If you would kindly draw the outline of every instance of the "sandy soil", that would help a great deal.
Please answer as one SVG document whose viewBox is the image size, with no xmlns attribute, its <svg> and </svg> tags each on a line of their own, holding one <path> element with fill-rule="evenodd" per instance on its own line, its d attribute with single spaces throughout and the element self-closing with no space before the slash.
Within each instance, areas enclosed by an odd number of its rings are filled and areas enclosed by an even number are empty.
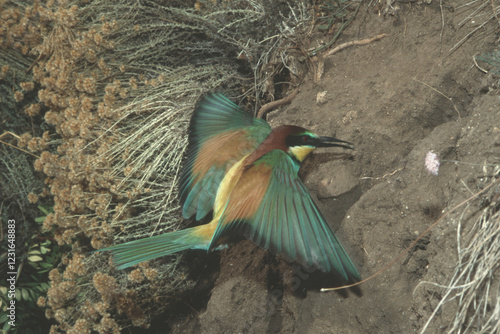
<svg viewBox="0 0 500 334">
<path fill-rule="evenodd" d="M 497 43 L 494 34 L 483 33 L 470 39 L 453 53 L 448 52 L 472 27 L 468 24 L 459 28 L 458 22 L 470 13 L 445 7 L 441 10 L 437 0 L 430 4 L 402 3 L 396 16 L 381 16 L 375 12 L 362 10 L 355 21 L 343 35 L 340 43 L 387 33 L 388 37 L 368 45 L 351 47 L 326 58 L 324 75 L 317 82 L 311 72 L 292 103 L 270 113 L 268 119 L 272 125 L 298 124 L 322 135 L 331 135 L 355 143 L 356 151 L 351 154 L 341 150 L 317 150 L 302 167 L 302 176 L 321 209 L 365 278 L 377 272 L 404 250 L 429 226 L 447 211 L 483 187 L 486 181 L 482 164 L 495 162 L 500 156 L 500 97 L 491 84 L 494 80 L 474 67 L 472 56 L 492 49 Z M 422 281 L 446 284 L 453 272 L 457 257 L 457 222 L 460 215 L 465 219 L 476 214 L 477 207 L 464 207 L 444 219 L 411 250 L 387 270 L 359 287 L 337 292 L 320 292 L 318 288 L 336 286 L 332 278 L 316 273 L 307 273 L 302 269 L 260 249 L 246 240 L 210 257 L 216 263 L 218 275 L 210 292 L 208 302 L 171 327 L 174 332 L 229 333 L 410 333 L 419 331 L 441 299 L 442 289 L 431 285 L 416 286 Z M 454 160 L 470 164 L 443 162 L 438 176 L 431 175 L 424 169 L 424 156 L 431 149 L 445 160 Z M 427 333 L 445 332 L 454 312 L 454 305 L 449 305 L 435 317 Z M 317 103 L 317 94 L 325 92 L 325 101 Z M 205 273 L 214 272 L 213 267 L 204 269 Z"/>
</svg>

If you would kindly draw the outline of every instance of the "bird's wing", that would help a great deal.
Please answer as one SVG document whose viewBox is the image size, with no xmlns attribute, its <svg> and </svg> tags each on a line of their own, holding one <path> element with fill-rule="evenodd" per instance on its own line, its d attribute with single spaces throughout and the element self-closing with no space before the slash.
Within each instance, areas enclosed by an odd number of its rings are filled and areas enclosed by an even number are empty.
<svg viewBox="0 0 500 334">
<path fill-rule="evenodd" d="M 212 210 L 214 201 L 219 185 L 228 169 L 237 161 L 257 148 L 257 147 L 271 131 L 269 124 L 263 120 L 253 117 L 221 94 L 209 94 L 203 98 L 194 111 L 191 121 L 189 132 L 189 144 L 186 161 L 181 174 L 180 192 L 184 218 L 189 218 L 196 213 L 196 220 L 200 220 Z"/>
<path fill-rule="evenodd" d="M 309 194 L 305 186 L 298 176 L 299 165 L 287 154 L 280 150 L 273 150 L 256 161 L 251 166 L 244 169 L 230 196 L 212 240 L 216 241 L 223 233 L 242 233 L 251 240 L 262 247 L 276 253 L 280 253 L 290 260 L 296 261 L 309 268 L 316 268 L 326 272 L 334 272 L 347 281 L 360 281 L 360 275 L 344 249 Z"/>
</svg>

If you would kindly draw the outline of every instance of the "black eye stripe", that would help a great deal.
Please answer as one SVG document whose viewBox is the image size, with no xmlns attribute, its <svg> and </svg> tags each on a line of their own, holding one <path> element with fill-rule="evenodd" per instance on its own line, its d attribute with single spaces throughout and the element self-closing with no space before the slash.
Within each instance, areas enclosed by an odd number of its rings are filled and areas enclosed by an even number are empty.
<svg viewBox="0 0 500 334">
<path fill-rule="evenodd" d="M 288 136 L 286 140 L 286 144 L 290 147 L 295 146 L 314 145 L 314 140 L 311 136 L 307 135 L 290 135 L 292 136 Z"/>
</svg>

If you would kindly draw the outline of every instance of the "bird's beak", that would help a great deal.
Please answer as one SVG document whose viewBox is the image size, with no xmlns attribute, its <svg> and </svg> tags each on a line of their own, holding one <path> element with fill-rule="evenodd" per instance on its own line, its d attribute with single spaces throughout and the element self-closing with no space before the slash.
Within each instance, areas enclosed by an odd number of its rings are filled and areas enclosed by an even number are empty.
<svg viewBox="0 0 500 334">
<path fill-rule="evenodd" d="M 316 146 L 317 147 L 342 147 L 348 149 L 354 150 L 354 148 L 353 144 L 348 142 L 331 137 L 326 137 L 320 136 L 318 139 L 319 141 Z"/>
</svg>

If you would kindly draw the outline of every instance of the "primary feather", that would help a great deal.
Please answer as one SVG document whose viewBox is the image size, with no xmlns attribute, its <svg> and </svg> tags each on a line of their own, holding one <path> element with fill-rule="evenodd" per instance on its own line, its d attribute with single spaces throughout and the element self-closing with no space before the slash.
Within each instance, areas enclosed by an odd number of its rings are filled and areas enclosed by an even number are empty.
<svg viewBox="0 0 500 334">
<path fill-rule="evenodd" d="M 296 261 L 310 268 L 317 268 L 325 272 L 336 272 L 346 280 L 360 280 L 360 276 L 352 262 L 309 194 L 305 186 L 298 176 L 299 165 L 285 152 L 275 149 L 259 158 L 249 166 L 242 166 L 242 171 L 238 181 L 234 187 L 222 214 L 214 236 L 215 240 L 228 231 L 235 233 L 240 232 L 258 245 L 275 253 L 282 253 L 288 260 Z"/>
<path fill-rule="evenodd" d="M 201 101 L 194 111 L 189 130 L 189 145 L 180 183 L 180 195 L 184 218 L 195 216 L 196 220 L 200 220 L 213 210 L 213 218 L 210 223 L 174 232 L 109 247 L 102 250 L 110 250 L 117 266 L 122 269 L 141 262 L 187 249 L 197 249 L 212 250 L 220 245 L 222 236 L 238 234 L 245 236 L 263 248 L 284 255 L 287 259 L 298 262 L 307 267 L 336 273 L 345 280 L 360 281 L 360 275 L 344 249 L 320 212 L 298 175 L 301 161 L 318 145 L 352 148 L 352 144 L 334 138 L 317 136 L 300 127 L 292 126 L 281 126 L 271 131 L 269 124 L 263 120 L 254 118 L 222 95 L 210 94 Z"/>
</svg>

